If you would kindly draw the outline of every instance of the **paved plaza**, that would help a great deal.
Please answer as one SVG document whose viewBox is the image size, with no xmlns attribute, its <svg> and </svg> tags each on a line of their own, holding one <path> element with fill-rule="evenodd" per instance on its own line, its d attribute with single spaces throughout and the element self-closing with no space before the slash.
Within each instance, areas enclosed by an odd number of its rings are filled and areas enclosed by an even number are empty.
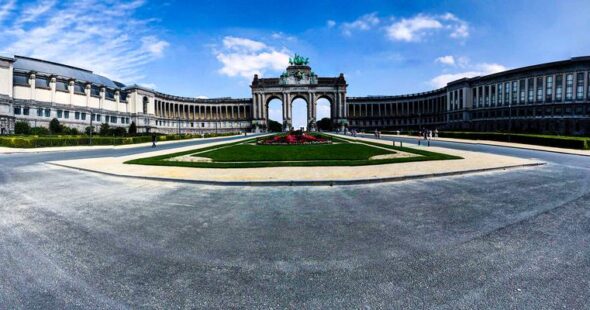
<svg viewBox="0 0 590 310">
<path fill-rule="evenodd" d="M 0 155 L 0 303 L 8 308 L 134 308 L 141 307 L 174 308 L 419 308 L 461 309 L 488 308 L 585 308 L 590 297 L 590 157 L 490 146 L 440 141 L 435 146 L 540 160 L 548 164 L 539 167 L 381 184 L 338 186 L 227 187 L 119 178 L 48 165 L 46 161 L 104 156 L 126 156 L 152 151 L 147 147 L 53 153 Z M 201 140 L 161 146 L 167 148 L 200 144 Z"/>
</svg>

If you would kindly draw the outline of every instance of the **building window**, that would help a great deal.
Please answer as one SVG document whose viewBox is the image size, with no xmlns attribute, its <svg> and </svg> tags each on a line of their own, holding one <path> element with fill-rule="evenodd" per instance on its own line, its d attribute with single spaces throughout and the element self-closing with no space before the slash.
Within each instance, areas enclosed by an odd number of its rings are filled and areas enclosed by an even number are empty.
<svg viewBox="0 0 590 310">
<path fill-rule="evenodd" d="M 563 95 L 563 76 L 561 75 L 557 75 L 556 78 L 556 88 L 555 97 L 556 101 L 562 101 Z"/>
<path fill-rule="evenodd" d="M 29 107 L 24 107 L 23 110 L 23 115 L 29 115 L 30 113 L 30 111 Z"/>
<path fill-rule="evenodd" d="M 29 83 L 29 77 L 25 75 L 19 74 L 14 74 L 13 79 L 13 84 L 19 86 L 30 86 Z"/>
<path fill-rule="evenodd" d="M 505 88 L 504 103 L 506 104 L 510 103 L 510 82 L 506 82 L 505 84 Z"/>
<path fill-rule="evenodd" d="M 22 111 L 21 112 L 21 107 L 14 107 L 14 114 L 17 115 L 21 115 Z"/>
<path fill-rule="evenodd" d="M 68 82 L 66 81 L 61 80 L 57 80 L 56 85 L 56 89 L 57 91 L 61 91 L 68 92 Z"/>
<path fill-rule="evenodd" d="M 84 84 L 80 82 L 76 82 L 74 85 L 74 92 L 78 94 L 85 94 L 85 86 Z"/>
<path fill-rule="evenodd" d="M 45 78 L 39 77 L 38 76 L 35 80 L 35 86 L 36 88 L 40 88 L 49 89 L 49 80 Z"/>
<path fill-rule="evenodd" d="M 98 97 L 100 96 L 100 88 L 97 86 L 93 86 L 95 85 L 91 86 L 91 96 Z"/>
<path fill-rule="evenodd" d="M 44 110 L 45 116 L 46 117 L 50 117 L 51 113 L 51 110 L 50 109 L 46 109 Z"/>
<path fill-rule="evenodd" d="M 106 93 L 105 95 L 106 99 L 113 100 L 115 99 L 115 94 L 113 90 L 107 89 Z"/>
<path fill-rule="evenodd" d="M 113 116 L 111 116 L 111 122 L 116 124 L 117 122 L 117 117 Z"/>
<path fill-rule="evenodd" d="M 533 78 L 529 78 L 527 81 L 528 87 L 528 101 L 529 103 L 533 103 L 534 101 L 534 80 Z"/>
<path fill-rule="evenodd" d="M 524 104 L 526 100 L 526 96 L 525 87 L 526 81 L 523 79 L 524 80 L 520 80 L 519 83 L 520 98 L 519 100 L 521 104 Z"/>
<path fill-rule="evenodd" d="M 43 109 L 39 108 L 37 108 L 37 115 L 38 117 L 42 117 L 43 115 Z"/>
<path fill-rule="evenodd" d="M 567 74 L 566 77 L 566 94 L 565 98 L 567 101 L 571 101 L 573 98 L 573 74 Z"/>
<path fill-rule="evenodd" d="M 75 119 L 78 120 L 80 119 L 80 112 L 77 112 L 76 110 L 75 115 Z"/>
<path fill-rule="evenodd" d="M 121 123 L 123 124 L 127 123 L 125 121 L 125 118 L 123 117 L 121 117 Z"/>
<path fill-rule="evenodd" d="M 496 102 L 496 85 L 491 85 L 491 105 L 494 106 L 495 106 Z"/>
<path fill-rule="evenodd" d="M 69 111 L 64 111 L 64 118 L 69 119 Z"/>
<path fill-rule="evenodd" d="M 84 113 L 81 113 L 81 120 L 86 120 L 86 113 L 82 112 Z"/>
<path fill-rule="evenodd" d="M 590 72 L 587 72 L 588 79 L 587 80 L 587 89 L 588 87 L 587 94 L 587 98 L 590 99 Z"/>
<path fill-rule="evenodd" d="M 63 112 L 62 110 L 57 110 L 57 118 L 62 118 Z"/>
<path fill-rule="evenodd" d="M 498 85 L 498 106 L 501 106 L 503 101 L 503 84 L 501 83 L 499 84 Z"/>
<path fill-rule="evenodd" d="M 512 102 L 516 104 L 518 101 L 518 83 L 517 81 L 513 81 L 512 84 Z"/>
<path fill-rule="evenodd" d="M 582 72 L 578 73 L 577 72 L 576 83 L 576 99 L 578 100 L 582 100 L 584 96 L 584 73 Z"/>
<path fill-rule="evenodd" d="M 126 102 L 127 100 L 127 93 L 123 91 L 121 91 L 120 94 L 120 101 L 122 102 Z"/>
<path fill-rule="evenodd" d="M 546 85 L 545 98 L 546 102 L 551 102 L 553 98 L 552 99 L 553 91 L 553 76 L 547 76 L 546 79 Z"/>
<path fill-rule="evenodd" d="M 543 100 L 543 77 L 538 77 L 537 80 L 537 92 L 536 101 L 538 102 L 542 102 Z"/>
</svg>

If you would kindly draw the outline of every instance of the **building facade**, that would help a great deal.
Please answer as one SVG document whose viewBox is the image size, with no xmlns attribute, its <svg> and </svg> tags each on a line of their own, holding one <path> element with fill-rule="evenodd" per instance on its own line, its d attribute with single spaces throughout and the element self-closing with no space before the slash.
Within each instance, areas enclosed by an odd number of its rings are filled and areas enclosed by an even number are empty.
<svg viewBox="0 0 590 310">
<path fill-rule="evenodd" d="M 428 92 L 395 96 L 346 97 L 347 83 L 342 73 L 337 77 L 319 77 L 309 67 L 306 59 L 296 56 L 287 69 L 279 78 L 261 78 L 255 76 L 251 85 L 252 98 L 235 99 L 231 98 L 201 99 L 173 96 L 135 85 L 128 86 L 83 69 L 27 57 L 15 56 L 14 58 L 0 57 L 0 134 L 13 133 L 15 121 L 26 121 L 32 126 L 47 126 L 54 117 L 67 126 L 83 130 L 89 126 L 97 128 L 103 123 L 116 127 L 127 127 L 134 121 L 139 132 L 188 133 L 242 131 L 264 131 L 268 122 L 268 105 L 271 99 L 279 99 L 283 104 L 283 129 L 291 128 L 292 101 L 299 98 L 307 102 L 308 129 L 314 130 L 317 116 L 317 100 L 326 99 L 330 102 L 331 118 L 336 128 L 414 130 L 423 128 L 444 130 L 505 131 L 590 135 L 590 57 L 577 57 L 566 60 L 519 68 L 485 76 L 462 79 L 448 83 L 445 87 Z"/>
</svg>

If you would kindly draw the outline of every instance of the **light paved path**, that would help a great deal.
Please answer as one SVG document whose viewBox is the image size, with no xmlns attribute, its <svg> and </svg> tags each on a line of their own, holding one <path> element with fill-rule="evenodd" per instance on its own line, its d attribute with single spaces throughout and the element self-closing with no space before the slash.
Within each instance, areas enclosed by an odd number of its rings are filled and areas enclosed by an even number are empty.
<svg viewBox="0 0 590 310">
<path fill-rule="evenodd" d="M 590 298 L 590 158 L 528 150 L 445 142 L 445 147 L 542 160 L 549 163 L 539 168 L 382 184 L 326 187 L 225 187 L 125 179 L 48 166 L 44 161 L 101 156 L 124 156 L 152 149 L 111 150 L 57 153 L 0 155 L 0 308 L 48 309 L 53 308 L 288 308 L 548 309 L 552 308 L 585 309 Z"/>
<path fill-rule="evenodd" d="M 56 161 L 50 163 L 61 166 L 119 176 L 199 182 L 220 182 L 224 184 L 249 182 L 270 184 L 298 182 L 351 182 L 385 180 L 396 180 L 423 176 L 444 175 L 535 165 L 543 162 L 536 160 L 482 153 L 455 150 L 446 148 L 428 148 L 432 151 L 458 156 L 462 158 L 457 160 L 418 162 L 398 163 L 378 165 L 340 167 L 341 166 L 313 167 L 279 167 L 228 169 L 133 165 L 124 163 L 130 160 L 167 154 L 173 152 L 182 152 L 197 149 L 191 146 L 170 150 L 162 150 L 133 155 Z M 380 143 L 387 143 L 382 141 L 363 138 L 350 138 L 360 143 L 370 141 Z M 208 147 L 221 144 L 224 142 L 212 142 L 207 144 L 203 144 L 198 147 Z M 234 141 L 242 141 L 249 138 L 242 138 Z"/>
</svg>

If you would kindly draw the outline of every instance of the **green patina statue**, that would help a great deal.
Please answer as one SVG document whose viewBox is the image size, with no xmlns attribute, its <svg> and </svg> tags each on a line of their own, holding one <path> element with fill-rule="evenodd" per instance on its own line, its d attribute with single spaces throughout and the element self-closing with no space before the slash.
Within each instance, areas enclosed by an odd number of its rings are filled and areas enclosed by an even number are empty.
<svg viewBox="0 0 590 310">
<path fill-rule="evenodd" d="M 294 54 L 296 55 L 292 58 L 289 58 L 289 64 L 292 65 L 300 66 L 303 65 L 308 65 L 309 63 L 309 58 L 305 58 L 297 54 Z"/>
</svg>

